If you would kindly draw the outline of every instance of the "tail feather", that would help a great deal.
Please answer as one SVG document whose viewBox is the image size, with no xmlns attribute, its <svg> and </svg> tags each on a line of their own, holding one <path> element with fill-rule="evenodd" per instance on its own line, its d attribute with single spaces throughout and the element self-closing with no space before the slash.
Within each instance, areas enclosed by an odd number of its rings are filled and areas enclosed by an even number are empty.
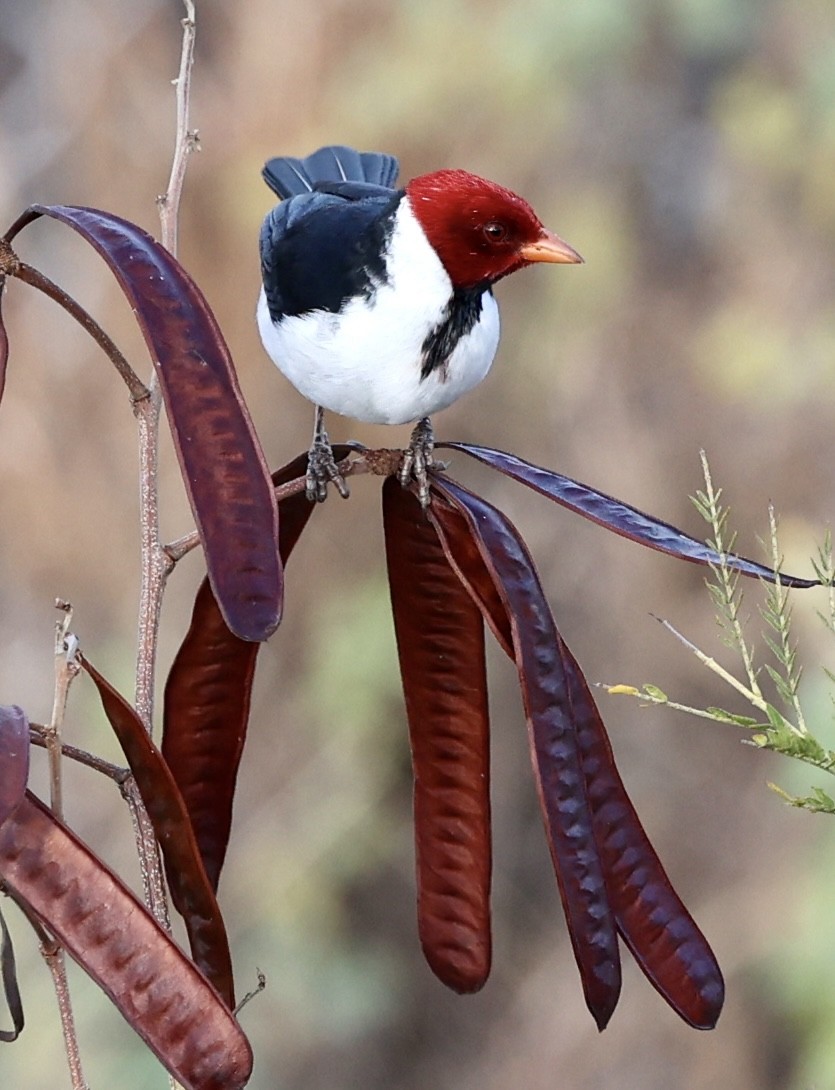
<svg viewBox="0 0 835 1090">
<path fill-rule="evenodd" d="M 262 172 L 265 181 L 280 198 L 288 198 L 314 189 L 317 183 L 338 181 L 363 182 L 384 186 L 392 186 L 398 174 L 399 164 L 395 157 L 382 153 L 367 152 L 361 153 L 346 146 L 330 146 L 319 149 L 304 159 L 285 157 L 273 158 L 266 163 Z"/>
<path fill-rule="evenodd" d="M 319 149 L 304 160 L 307 173 L 315 181 L 366 181 L 360 153 L 351 148 L 342 146 L 330 146 Z"/>
<path fill-rule="evenodd" d="M 399 163 L 396 157 L 384 153 L 362 152 L 361 157 L 364 174 L 364 180 L 370 183 L 386 187 L 394 187 L 399 171 Z"/>
</svg>

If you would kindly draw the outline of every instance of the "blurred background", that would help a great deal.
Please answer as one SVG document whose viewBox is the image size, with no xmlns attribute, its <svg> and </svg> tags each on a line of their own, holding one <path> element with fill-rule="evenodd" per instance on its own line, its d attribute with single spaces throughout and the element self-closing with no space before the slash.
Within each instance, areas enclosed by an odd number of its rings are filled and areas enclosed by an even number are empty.
<svg viewBox="0 0 835 1090">
<path fill-rule="evenodd" d="M 180 257 L 205 291 L 230 344 L 270 464 L 279 465 L 307 446 L 313 412 L 266 360 L 255 333 L 258 227 L 272 200 L 259 175 L 264 159 L 337 141 L 398 154 L 404 176 L 459 165 L 516 189 L 587 259 L 583 268 L 531 269 L 499 285 L 504 331 L 498 362 L 482 387 L 435 420 L 438 436 L 491 444 L 574 476 L 703 537 L 705 530 L 687 497 L 700 487 L 699 448 L 706 448 L 744 552 L 759 558 L 770 499 L 779 511 L 787 568 L 804 575 L 829 522 L 835 477 L 829 439 L 835 403 L 835 8 L 824 0 L 421 0 L 250 0 L 245 5 L 199 0 L 192 119 L 203 148 L 189 164 L 180 224 Z M 829 818 L 791 810 L 766 788 L 769 779 L 805 795 L 814 775 L 740 744 L 739 732 L 599 694 L 624 780 L 671 877 L 713 945 L 727 977 L 727 1004 L 716 1031 L 702 1035 L 680 1023 L 625 955 L 622 1003 L 602 1037 L 583 1006 L 538 813 L 519 698 L 509 664 L 491 652 L 495 830 L 494 971 L 482 993 L 465 999 L 446 992 L 424 965 L 416 938 L 408 749 L 383 566 L 378 481 L 358 478 L 349 504 L 330 498 L 290 562 L 285 623 L 262 653 L 230 853 L 220 889 L 242 994 L 264 970 L 269 987 L 241 1016 L 255 1050 L 254 1090 L 432 1089 L 623 1090 L 805 1090 L 835 1086 L 835 830 Z M 14 282 L 3 300 L 12 353 L 0 424 L 0 698 L 44 722 L 51 710 L 53 598 L 71 599 L 83 650 L 123 691 L 131 692 L 138 576 L 136 438 L 127 397 L 109 363 L 53 304 Z M 82 0 L 23 4 L 0 0 L 0 213 L 6 226 L 31 202 L 81 203 L 108 209 L 158 232 L 155 197 L 165 189 L 170 163 L 182 6 L 174 0 Z M 653 682 L 682 701 L 744 709 L 650 617 L 662 615 L 726 663 L 700 570 L 620 540 L 456 456 L 451 471 L 505 509 L 526 535 L 562 631 L 592 682 Z M 149 365 L 129 311 L 106 269 L 66 227 L 40 220 L 18 239 L 19 253 L 72 291 L 100 319 L 144 374 Z M 17 1090 L 68 1085 L 53 994 L 30 933 L 10 907 L 28 1022 L 23 1038 L 0 1051 L 0 1081 Z M 81 972 L 71 972 L 89 1085 L 148 1090 L 166 1085 L 161 1069 Z M 113 787 L 85 770 L 66 769 L 67 819 L 136 884 L 129 821 Z M 811 726 L 832 745 L 831 705 L 822 670 L 835 656 L 816 614 L 826 597 L 817 591 L 795 601 Z M 162 619 L 161 677 L 184 633 L 202 559 L 191 554 L 172 577 Z M 117 758 L 89 684 L 80 678 L 71 695 L 67 740 Z M 166 435 L 162 481 L 166 538 L 187 531 L 191 522 Z M 394 446 L 409 434 L 330 418 L 331 438 Z M 757 635 L 759 588 L 749 586 L 744 611 Z"/>
</svg>

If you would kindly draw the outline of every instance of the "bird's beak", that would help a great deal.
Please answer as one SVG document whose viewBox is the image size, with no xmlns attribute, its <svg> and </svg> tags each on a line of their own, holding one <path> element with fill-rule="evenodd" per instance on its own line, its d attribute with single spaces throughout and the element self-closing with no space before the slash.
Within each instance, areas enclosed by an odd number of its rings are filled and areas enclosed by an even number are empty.
<svg viewBox="0 0 835 1090">
<path fill-rule="evenodd" d="M 584 263 L 584 260 L 579 253 L 555 234 L 543 228 L 540 236 L 536 241 L 523 245 L 519 251 L 520 256 L 527 262 L 533 263 L 538 262 L 574 264 Z"/>
</svg>

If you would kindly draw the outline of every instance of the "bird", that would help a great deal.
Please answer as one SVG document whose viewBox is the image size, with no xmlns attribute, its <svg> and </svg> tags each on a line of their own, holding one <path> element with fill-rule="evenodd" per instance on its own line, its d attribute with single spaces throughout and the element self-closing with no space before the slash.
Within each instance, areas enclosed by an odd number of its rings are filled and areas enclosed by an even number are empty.
<svg viewBox="0 0 835 1090">
<path fill-rule="evenodd" d="M 461 169 L 442 169 L 415 177 L 398 189 L 399 162 L 393 155 L 330 144 L 301 159 L 282 155 L 266 162 L 261 175 L 281 201 L 265 216 L 260 233 L 261 288 L 256 310 L 258 329 L 267 354 L 292 385 L 316 406 L 314 432 L 308 460 L 306 491 L 310 501 L 325 499 L 329 480 L 345 498 L 349 489 L 335 464 L 324 422 L 325 409 L 369 424 L 414 424 L 409 446 L 404 452 L 399 475 L 404 484 L 415 478 L 422 506 L 428 505 L 427 469 L 434 463 L 432 417 L 483 381 L 496 355 L 500 329 L 498 306 L 492 290 L 497 281 L 534 263 L 582 264 L 580 253 L 544 226 L 528 202 L 508 188 Z"/>
</svg>

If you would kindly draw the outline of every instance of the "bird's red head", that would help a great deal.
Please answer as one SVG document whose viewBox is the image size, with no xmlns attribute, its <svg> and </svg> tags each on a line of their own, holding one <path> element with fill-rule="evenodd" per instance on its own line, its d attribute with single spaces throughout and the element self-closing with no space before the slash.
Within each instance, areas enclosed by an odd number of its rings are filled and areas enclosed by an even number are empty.
<svg viewBox="0 0 835 1090">
<path fill-rule="evenodd" d="M 583 259 L 571 247 L 545 228 L 528 203 L 513 192 L 497 184 L 462 170 L 442 170 L 414 178 L 406 185 L 406 193 L 414 213 L 456 288 L 469 288 L 491 283 L 528 264 L 536 262 L 581 263 Z"/>
</svg>

